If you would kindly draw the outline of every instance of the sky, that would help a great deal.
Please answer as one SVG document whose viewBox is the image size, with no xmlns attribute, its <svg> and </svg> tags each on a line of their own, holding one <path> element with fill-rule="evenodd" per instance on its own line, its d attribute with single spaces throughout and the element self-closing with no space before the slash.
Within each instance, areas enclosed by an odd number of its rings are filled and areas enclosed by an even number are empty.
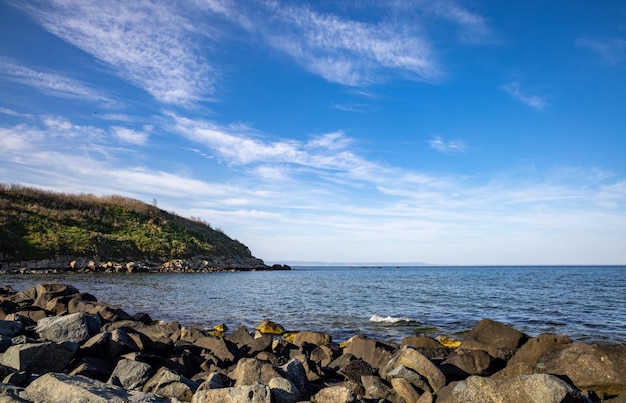
<svg viewBox="0 0 626 403">
<path fill-rule="evenodd" d="M 255 256 L 270 262 L 417 262 L 448 265 L 626 264 L 626 1 L 377 0 L 347 1 L 245 0 L 100 1 L 80 0 L 0 0 L 0 181 L 62 192 L 130 196 L 187 217 L 200 218 L 247 245 Z"/>
</svg>

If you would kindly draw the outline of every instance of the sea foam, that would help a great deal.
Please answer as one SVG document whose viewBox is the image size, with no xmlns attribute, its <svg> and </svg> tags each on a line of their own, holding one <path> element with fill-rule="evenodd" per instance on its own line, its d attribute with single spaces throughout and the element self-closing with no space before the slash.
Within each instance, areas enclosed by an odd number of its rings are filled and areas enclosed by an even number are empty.
<svg viewBox="0 0 626 403">
<path fill-rule="evenodd" d="M 384 323 L 393 323 L 408 322 L 412 322 L 415 320 L 407 317 L 396 317 L 388 316 L 372 315 L 369 320 L 369 321 L 373 322 Z"/>
</svg>

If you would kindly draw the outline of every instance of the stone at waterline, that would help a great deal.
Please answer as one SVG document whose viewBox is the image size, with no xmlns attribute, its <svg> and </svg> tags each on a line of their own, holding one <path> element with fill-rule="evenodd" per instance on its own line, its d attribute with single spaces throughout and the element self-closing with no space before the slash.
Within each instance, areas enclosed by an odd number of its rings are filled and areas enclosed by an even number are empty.
<svg viewBox="0 0 626 403">
<path fill-rule="evenodd" d="M 268 320 L 264 320 L 255 328 L 260 332 L 266 334 L 270 334 L 281 335 L 285 333 L 285 329 L 280 325 L 277 323 Z"/>
<path fill-rule="evenodd" d="M 519 348 L 519 349 L 507 363 L 507 366 L 512 366 L 520 362 L 524 362 L 535 366 L 541 357 L 548 352 L 559 348 L 564 345 L 573 343 L 569 337 L 561 335 L 544 333 L 536 337 L 532 338 Z"/>
<path fill-rule="evenodd" d="M 467 335 L 459 347 L 459 349 L 476 350 L 482 350 L 486 351 L 492 356 L 498 358 L 511 358 L 507 354 L 522 346 L 529 338 L 527 335 L 507 325 L 488 319 L 481 319 Z"/>
</svg>

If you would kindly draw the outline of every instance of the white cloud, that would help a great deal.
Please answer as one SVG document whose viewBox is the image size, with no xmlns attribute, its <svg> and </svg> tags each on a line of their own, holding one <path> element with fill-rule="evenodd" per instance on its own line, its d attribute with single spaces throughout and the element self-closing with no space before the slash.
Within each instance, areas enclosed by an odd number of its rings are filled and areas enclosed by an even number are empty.
<svg viewBox="0 0 626 403">
<path fill-rule="evenodd" d="M 121 141 L 126 143 L 138 145 L 142 145 L 146 144 L 149 137 L 149 133 L 151 130 L 151 126 L 146 126 L 143 131 L 138 131 L 119 126 L 113 126 L 111 129 L 113 135 Z"/>
<path fill-rule="evenodd" d="M 157 3 L 145 0 L 129 1 L 114 0 L 103 2 L 87 2 L 79 0 L 56 0 L 18 5 L 30 14 L 47 30 L 111 66 L 119 75 L 148 92 L 160 102 L 172 104 L 186 104 L 205 99 L 213 90 L 215 71 L 201 56 L 202 52 L 198 44 L 193 41 L 193 24 L 180 14 L 174 3 L 165 2 Z"/>
<path fill-rule="evenodd" d="M 4 58 L 0 58 L 0 74 L 13 81 L 35 88 L 43 93 L 62 98 L 81 100 L 86 100 L 103 103 L 106 106 L 112 106 L 116 103 L 107 96 L 77 80 L 72 79 L 61 74 L 33 69 L 19 64 L 12 60 Z"/>
<path fill-rule="evenodd" d="M 458 140 L 454 140 L 446 141 L 440 136 L 436 136 L 428 141 L 430 147 L 442 153 L 447 154 L 454 154 L 463 153 L 467 151 L 467 147 L 462 141 Z"/>
<path fill-rule="evenodd" d="M 508 93 L 514 98 L 518 100 L 524 104 L 534 109 L 538 110 L 542 110 L 549 105 L 548 104 L 543 97 L 535 95 L 529 95 L 523 92 L 520 88 L 520 84 L 516 82 L 512 82 L 501 86 L 501 89 Z"/>
<path fill-rule="evenodd" d="M 599 56 L 610 64 L 617 64 L 626 59 L 626 40 L 622 38 L 615 37 L 604 40 L 598 40 L 583 38 L 577 39 L 576 44 L 591 51 Z"/>
</svg>

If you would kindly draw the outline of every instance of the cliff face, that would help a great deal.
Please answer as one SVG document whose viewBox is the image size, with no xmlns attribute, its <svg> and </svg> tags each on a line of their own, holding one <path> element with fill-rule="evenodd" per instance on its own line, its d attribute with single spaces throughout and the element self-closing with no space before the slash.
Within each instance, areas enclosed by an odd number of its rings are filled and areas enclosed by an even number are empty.
<svg viewBox="0 0 626 403">
<path fill-rule="evenodd" d="M 120 196 L 97 197 L 89 194 L 75 195 L 49 192 L 20 186 L 0 184 L 0 261 L 5 262 L 4 266 L 19 266 L 23 261 L 35 266 L 64 266 L 72 262 L 76 265 L 88 267 L 109 262 L 123 262 L 124 268 L 128 262 L 144 262 L 155 267 L 170 262 L 187 262 L 197 268 L 210 267 L 223 264 L 229 268 L 249 264 L 250 268 L 263 266 L 263 262 L 253 257 L 248 247 L 199 219 L 188 219 L 157 208 L 156 202 L 152 205 Z M 169 268 L 177 264 L 168 264 Z"/>
</svg>

